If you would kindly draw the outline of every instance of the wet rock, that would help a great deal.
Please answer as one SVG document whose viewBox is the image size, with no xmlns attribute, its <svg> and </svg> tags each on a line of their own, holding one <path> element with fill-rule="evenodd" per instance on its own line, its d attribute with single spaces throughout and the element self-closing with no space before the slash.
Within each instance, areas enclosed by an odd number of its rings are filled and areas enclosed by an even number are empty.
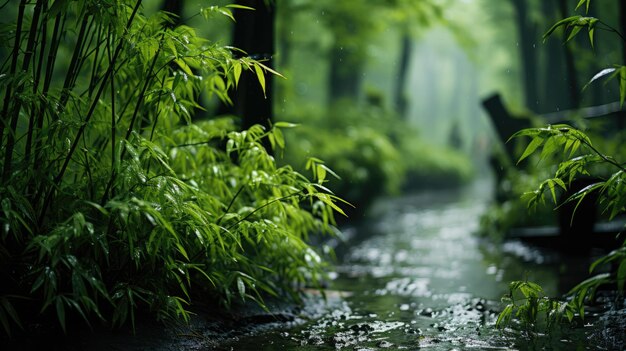
<svg viewBox="0 0 626 351">
<path fill-rule="evenodd" d="M 374 328 L 368 324 L 364 323 L 359 323 L 361 324 L 356 324 L 349 327 L 350 331 L 351 330 L 359 333 L 368 334 L 375 329 Z"/>
<path fill-rule="evenodd" d="M 389 348 L 393 346 L 394 346 L 394 344 L 385 340 L 384 340 L 377 343 L 377 347 L 382 348 Z"/>
<path fill-rule="evenodd" d="M 310 345 L 320 345 L 324 344 L 324 340 L 318 335 L 312 335 L 307 339 L 307 343 Z"/>
<path fill-rule="evenodd" d="M 428 317 L 432 317 L 433 313 L 433 310 L 430 308 L 425 308 L 427 309 L 423 309 L 419 314 L 422 316 Z"/>
</svg>

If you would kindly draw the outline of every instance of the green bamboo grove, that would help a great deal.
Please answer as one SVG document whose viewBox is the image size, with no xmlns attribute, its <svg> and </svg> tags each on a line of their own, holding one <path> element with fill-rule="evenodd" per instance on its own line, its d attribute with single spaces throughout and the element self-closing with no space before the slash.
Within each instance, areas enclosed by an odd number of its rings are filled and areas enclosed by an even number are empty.
<svg viewBox="0 0 626 351">
<path fill-rule="evenodd" d="M 251 73 L 263 87 L 267 75 L 277 74 L 262 63 L 200 36 L 190 26 L 175 26 L 167 13 L 144 14 L 141 0 L 103 0 L 69 1 L 24 0 L 3 4 L 0 88 L 1 109 L 0 138 L 0 321 L 7 335 L 35 320 L 48 317 L 66 331 L 70 320 L 117 326 L 135 322 L 137 310 L 149 311 L 159 319 L 188 320 L 191 303 L 217 300 L 223 305 L 252 300 L 262 305 L 264 296 L 285 296 L 298 300 L 298 286 L 320 283 L 325 262 L 307 242 L 309 233 L 333 233 L 334 212 L 341 212 L 335 196 L 325 187 L 327 167 L 317 159 L 308 163 L 315 179 L 311 180 L 287 166 L 278 166 L 264 140 L 279 150 L 285 146 L 281 129 L 293 126 L 281 121 L 268 129 L 258 126 L 239 131 L 235 117 L 211 116 L 198 119 L 193 111 L 204 111 L 204 100 L 217 99 L 229 104 L 229 90 L 236 89 L 240 76 Z M 232 6 L 203 8 L 200 14 L 232 15 Z"/>
</svg>

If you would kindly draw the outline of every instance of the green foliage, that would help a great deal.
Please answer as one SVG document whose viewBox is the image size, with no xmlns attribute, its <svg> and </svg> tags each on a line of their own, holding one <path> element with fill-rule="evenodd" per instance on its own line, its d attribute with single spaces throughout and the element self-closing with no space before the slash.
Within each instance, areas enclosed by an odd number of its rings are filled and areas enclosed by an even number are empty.
<svg viewBox="0 0 626 351">
<path fill-rule="evenodd" d="M 567 156 L 559 164 L 553 176 L 541 182 L 536 190 L 524 193 L 521 198 L 526 200 L 529 209 L 546 203 L 546 192 L 555 205 L 559 205 L 557 189 L 567 190 L 568 184 L 580 176 L 597 176 L 599 180 L 579 190 L 567 198 L 563 203 L 574 202 L 577 208 L 584 199 L 592 193 L 598 194 L 598 203 L 611 219 L 626 210 L 626 192 L 624 186 L 624 171 L 623 164 L 600 152 L 592 143 L 590 138 L 584 133 L 565 125 L 556 125 L 543 128 L 532 128 L 519 131 L 513 137 L 532 137 L 520 160 L 541 150 L 540 159 L 563 155 Z M 619 268 L 613 273 L 600 273 L 578 284 L 566 295 L 570 297 L 567 302 L 557 302 L 545 297 L 537 298 L 540 287 L 534 285 L 529 287 L 519 285 L 520 282 L 513 282 L 511 291 L 519 289 L 527 300 L 523 306 L 517 306 L 514 299 L 506 306 L 498 319 L 498 325 L 506 324 L 515 315 L 526 326 L 536 323 L 538 317 L 534 311 L 542 310 L 546 312 L 546 321 L 549 326 L 565 317 L 571 322 L 576 314 L 583 319 L 585 314 L 585 302 L 593 300 L 597 288 L 604 284 L 616 284 L 618 291 L 623 292 L 626 276 L 626 247 L 622 247 L 595 261 L 590 267 L 590 274 L 598 267 L 611 263 Z M 614 173 L 599 171 L 598 166 L 611 169 Z M 517 309 L 517 313 L 512 313 Z"/>
<path fill-rule="evenodd" d="M 569 31 L 567 36 L 566 43 L 575 37 L 585 26 L 588 30 L 589 41 L 592 47 L 594 47 L 594 37 L 595 29 L 597 28 L 614 33 L 624 42 L 626 42 L 625 33 L 621 33 L 616 29 L 599 19 L 594 17 L 587 17 L 576 15 L 561 20 L 556 23 L 543 35 L 544 41 L 558 28 L 564 27 L 566 32 Z M 585 88 L 598 79 L 609 75 L 607 81 L 617 78 L 620 94 L 620 107 L 623 107 L 624 101 L 626 101 L 626 66 L 616 64 L 611 68 L 606 68 L 595 74 L 585 86 Z M 586 3 L 586 12 L 589 12 L 591 0 L 580 0 L 576 8 L 577 9 Z"/>
<path fill-rule="evenodd" d="M 502 300 L 507 305 L 499 315 L 496 322 L 496 327 L 500 328 L 510 323 L 513 317 L 520 321 L 524 329 L 536 329 L 539 322 L 545 322 L 545 328 L 549 329 L 566 318 L 570 323 L 574 317 L 575 311 L 570 304 L 562 302 L 546 297 L 540 285 L 529 281 L 512 281 L 509 286 L 509 294 L 504 296 Z M 544 327 L 542 323 L 540 327 Z"/>
<path fill-rule="evenodd" d="M 304 160 L 311 156 L 311 150 L 324 159 L 326 163 L 320 163 L 311 158 L 305 167 L 312 169 L 319 179 L 325 179 L 337 193 L 361 210 L 365 209 L 374 198 L 383 194 L 398 192 L 403 181 L 404 171 L 401 155 L 396 147 L 390 142 L 389 137 L 377 130 L 368 126 L 352 127 L 344 129 L 326 130 L 307 125 L 303 125 L 292 133 L 290 142 L 291 148 L 286 151 L 285 157 L 294 163 L 298 160 Z M 341 179 L 327 177 L 328 169 L 332 168 L 341 174 Z"/>
<path fill-rule="evenodd" d="M 560 162 L 553 178 L 546 179 L 540 184 L 538 189 L 529 193 L 525 193 L 523 197 L 527 199 L 529 207 L 534 207 L 538 203 L 545 203 L 544 191 L 549 190 L 552 200 L 557 204 L 556 187 L 566 190 L 566 184 L 570 183 L 576 178 L 582 176 L 590 176 L 593 172 L 593 165 L 608 165 L 617 170 L 607 180 L 594 183 L 587 186 L 571 196 L 566 201 L 575 201 L 579 204 L 587 196 L 592 192 L 598 191 L 601 196 L 600 201 L 604 211 L 609 214 L 610 220 L 623 211 L 626 204 L 626 194 L 623 183 L 625 170 L 622 164 L 610 156 L 605 155 L 595 148 L 586 134 L 566 125 L 557 125 L 544 128 L 526 129 L 518 132 L 512 137 L 530 136 L 531 140 L 521 157 L 520 161 L 542 147 L 541 159 L 559 154 L 570 155 L 564 161 Z M 576 155 L 577 151 L 581 151 L 581 155 Z"/>
<path fill-rule="evenodd" d="M 382 108 L 374 106 L 363 108 L 356 107 L 348 101 L 341 101 L 330 108 L 326 113 L 315 109 L 300 108 L 289 115 L 293 120 L 307 122 L 287 135 L 291 146 L 285 153 L 285 158 L 295 164 L 300 160 L 309 160 L 305 169 L 312 169 L 318 178 L 326 179 L 331 188 L 341 197 L 357 207 L 357 211 L 364 211 L 371 202 L 380 195 L 395 194 L 406 188 L 421 189 L 436 185 L 458 185 L 468 180 L 472 172 L 471 163 L 458 152 L 429 144 L 422 140 L 417 130 Z M 327 166 L 341 175 L 341 179 L 327 176 Z M 322 164 L 310 158 L 313 152 L 326 161 Z"/>
<path fill-rule="evenodd" d="M 401 125 L 401 130 L 396 131 L 398 142 L 398 148 L 403 157 L 403 161 L 406 171 L 406 178 L 402 186 L 404 189 L 420 189 L 436 187 L 446 187 L 459 185 L 468 182 L 474 174 L 474 167 L 468 156 L 450 147 L 434 145 L 425 141 L 421 135 L 420 131 L 415 128 L 407 127 Z"/>
<path fill-rule="evenodd" d="M 582 176 L 593 177 L 598 180 L 579 190 L 565 199 L 563 203 L 574 202 L 577 208 L 586 197 L 593 193 L 598 196 L 598 204 L 610 220 L 626 211 L 626 189 L 624 185 L 626 169 L 623 163 L 604 153 L 592 143 L 591 138 L 585 133 L 566 125 L 556 125 L 543 128 L 532 128 L 519 131 L 511 138 L 530 137 L 530 141 L 519 160 L 519 162 L 541 150 L 540 160 L 549 159 L 556 160 L 558 165 L 554 173 L 540 183 L 538 189 L 523 195 L 530 209 L 545 202 L 546 191 L 556 206 L 557 202 L 557 189 L 567 190 L 569 183 Z M 578 284 L 567 294 L 569 298 L 567 302 L 558 302 L 539 296 L 543 293 L 538 285 L 525 282 L 511 282 L 511 294 L 507 298 L 510 302 L 499 316 L 497 326 L 507 323 L 513 315 L 513 311 L 517 309 L 516 315 L 526 326 L 537 321 L 537 311 L 544 310 L 547 314 L 548 326 L 566 317 L 571 322 L 577 313 L 581 319 L 585 317 L 585 302 L 593 300 L 598 286 L 606 284 L 615 284 L 618 291 L 623 294 L 626 278 L 626 240 L 621 247 L 598 259 L 590 267 L 589 273 L 593 273 L 596 268 L 610 264 L 618 268 L 610 273 L 599 273 Z M 604 28 L 617 34 L 624 40 L 621 33 L 597 19 L 588 17 L 572 16 L 556 23 L 546 34 L 544 38 L 553 33 L 556 28 L 563 26 L 570 31 L 566 41 L 570 40 L 584 27 L 588 27 L 590 40 L 593 47 L 593 30 L 599 24 L 603 24 Z M 626 95 L 626 68 L 617 64 L 615 68 L 606 69 L 595 75 L 589 83 L 610 74 L 609 79 L 619 76 L 620 84 L 620 104 L 623 105 Z M 515 290 L 519 290 L 527 301 L 521 306 L 516 305 L 513 295 Z M 588 12 L 591 0 L 580 0 L 576 9 L 585 4 Z M 616 152 L 623 153 L 623 149 L 619 146 Z"/>
<path fill-rule="evenodd" d="M 2 179 L 0 186 L 0 276 L 4 280 L 0 292 L 0 321 L 5 333 L 29 323 L 26 311 L 35 311 L 33 318 L 47 317 L 55 319 L 64 331 L 77 316 L 87 323 L 103 322 L 114 327 L 135 322 L 137 310 L 149 310 L 159 319 L 189 320 L 191 302 L 218 302 L 225 306 L 252 300 L 264 306 L 263 297 L 280 295 L 299 300 L 298 285 L 318 284 L 324 273 L 325 262 L 307 242 L 309 233 L 331 233 L 339 201 L 324 185 L 325 176 L 318 167 L 311 181 L 288 165 L 279 166 L 261 141 L 268 139 L 278 152 L 285 146 L 282 129 L 293 126 L 279 121 L 268 131 L 257 125 L 240 132 L 231 116 L 198 121 L 194 116 L 206 98 L 230 103 L 229 90 L 235 89 L 242 74 L 253 74 L 264 88 L 265 74 L 278 74 L 262 63 L 246 56 L 235 58 L 233 50 L 197 36 L 193 28 L 182 25 L 172 29 L 169 14 L 144 15 L 140 1 L 57 1 L 49 6 L 47 1 L 4 4 L 3 15 L 12 22 L 2 24 L 2 33 L 12 33 L 1 49 L 2 65 L 0 144 Z M 230 6 L 201 10 L 206 17 L 215 14 L 231 17 Z"/>
</svg>

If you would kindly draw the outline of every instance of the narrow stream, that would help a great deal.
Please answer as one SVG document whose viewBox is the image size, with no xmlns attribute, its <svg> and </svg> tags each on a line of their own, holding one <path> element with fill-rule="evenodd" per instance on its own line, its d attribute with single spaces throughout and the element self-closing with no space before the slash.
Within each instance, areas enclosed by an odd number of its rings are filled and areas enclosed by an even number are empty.
<svg viewBox="0 0 626 351">
<path fill-rule="evenodd" d="M 568 290 L 588 267 L 589 259 L 567 259 L 559 255 L 513 242 L 497 247 L 480 241 L 473 233 L 478 229 L 480 215 L 487 209 L 492 187 L 489 182 L 478 182 L 464 189 L 428 192 L 380 201 L 367 221 L 357 227 L 345 229 L 351 239 L 337 250 L 339 261 L 328 291 L 328 302 L 315 313 L 308 313 L 300 322 L 239 337 L 223 346 L 235 350 L 377 350 L 381 349 L 478 350 L 546 349 L 557 350 L 593 349 L 585 338 L 593 327 L 592 322 L 551 335 L 536 333 L 523 334 L 512 330 L 496 330 L 493 326 L 501 307 L 500 298 L 508 289 L 508 281 L 527 279 L 539 282 L 552 297 Z"/>
</svg>

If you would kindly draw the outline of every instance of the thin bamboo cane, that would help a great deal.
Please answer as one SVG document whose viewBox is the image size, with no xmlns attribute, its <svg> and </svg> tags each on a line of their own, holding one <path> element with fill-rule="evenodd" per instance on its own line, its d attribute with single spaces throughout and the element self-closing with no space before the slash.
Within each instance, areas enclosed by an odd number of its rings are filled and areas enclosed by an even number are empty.
<svg viewBox="0 0 626 351">
<path fill-rule="evenodd" d="M 95 111 L 95 109 L 99 102 L 100 97 L 111 76 L 115 66 L 109 66 L 105 74 L 96 94 L 93 99 L 89 109 L 86 115 L 83 123 L 79 129 L 72 143 L 59 172 L 53 181 L 53 184 L 47 192 L 42 207 L 38 220 L 39 225 L 43 224 L 43 221 L 50 205 L 55 191 L 60 184 L 80 140 Z M 143 0 L 138 0 L 127 22 L 125 31 L 129 30 L 133 22 L 135 16 Z M 114 53 L 112 61 L 115 63 L 123 47 L 125 42 L 123 38 L 120 39 Z"/>
</svg>

